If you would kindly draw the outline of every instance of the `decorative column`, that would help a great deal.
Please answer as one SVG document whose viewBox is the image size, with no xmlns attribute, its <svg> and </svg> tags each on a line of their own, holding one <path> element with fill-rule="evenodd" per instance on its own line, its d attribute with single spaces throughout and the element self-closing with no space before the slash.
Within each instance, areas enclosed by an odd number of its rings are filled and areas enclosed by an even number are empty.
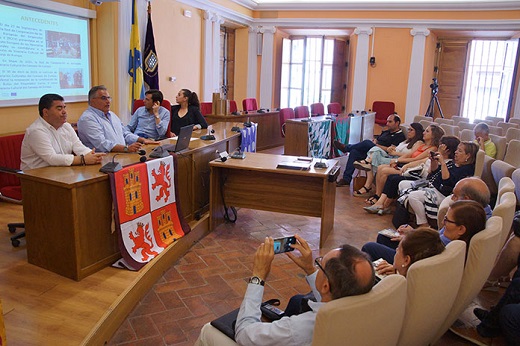
<svg viewBox="0 0 520 346">
<path fill-rule="evenodd" d="M 204 101 L 208 102 L 212 100 L 213 84 L 213 75 L 212 68 L 213 70 L 212 58 L 213 60 L 212 52 L 213 44 L 212 42 L 213 38 L 212 33 L 213 29 L 212 22 L 213 13 L 209 11 L 204 11 L 203 20 L 203 81 L 202 86 L 203 84 L 202 96 L 201 101 Z"/>
<path fill-rule="evenodd" d="M 352 98 L 352 111 L 365 109 L 366 101 L 367 78 L 369 59 L 369 37 L 372 33 L 372 29 L 369 27 L 359 27 L 354 30 L 354 34 L 358 35 L 358 41 L 356 50 L 356 54 Z"/>
<path fill-rule="evenodd" d="M 255 26 L 253 27 L 250 26 L 248 32 L 248 62 L 247 81 L 247 85 L 246 96 L 249 98 L 256 98 L 257 86 L 257 46 L 258 42 L 257 37 L 258 27 Z"/>
<path fill-rule="evenodd" d="M 426 28 L 413 28 L 410 32 L 413 38 L 410 67 L 409 71 L 407 95 L 406 101 L 405 116 L 406 119 L 411 119 L 415 116 L 420 114 L 420 106 L 423 77 L 426 38 L 431 32 Z"/>
<path fill-rule="evenodd" d="M 259 108 L 272 108 L 273 73 L 273 65 L 274 43 L 274 34 L 276 31 L 276 27 L 272 26 L 267 27 L 262 27 L 259 31 L 263 34 L 262 55 L 262 59 L 260 81 L 260 93 Z"/>
</svg>

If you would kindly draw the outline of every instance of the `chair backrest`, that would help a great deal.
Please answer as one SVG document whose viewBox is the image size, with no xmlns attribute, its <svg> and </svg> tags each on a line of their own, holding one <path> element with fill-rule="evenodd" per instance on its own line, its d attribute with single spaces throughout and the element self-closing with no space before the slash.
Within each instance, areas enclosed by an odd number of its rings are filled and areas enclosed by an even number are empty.
<svg viewBox="0 0 520 346">
<path fill-rule="evenodd" d="M 437 217 L 437 224 L 440 228 L 442 224 L 443 225 L 444 218 L 448 210 L 448 209 L 454 202 L 452 199 L 452 194 L 442 200 L 442 201 L 438 208 Z"/>
<path fill-rule="evenodd" d="M 399 339 L 398 345 L 407 346 L 429 345 L 451 309 L 458 292 L 463 274 L 465 253 L 466 246 L 465 242 L 456 240 L 449 243 L 444 251 L 438 255 L 418 261 L 411 265 L 407 274 L 407 296 L 405 312 L 405 317 Z"/>
<path fill-rule="evenodd" d="M 298 106 L 294 108 L 295 118 L 308 118 L 309 116 L 309 108 L 306 106 L 301 105 L 303 106 Z"/>
<path fill-rule="evenodd" d="M 486 116 L 485 119 L 486 120 L 493 122 L 493 125 L 495 125 L 499 123 L 500 122 L 504 122 L 504 118 L 500 117 Z"/>
<path fill-rule="evenodd" d="M 419 115 L 416 115 L 415 117 L 414 115 L 413 122 L 419 123 L 421 120 L 425 120 L 428 121 L 433 122 L 433 118 Z"/>
<path fill-rule="evenodd" d="M 501 128 L 502 128 L 502 134 L 505 136 L 506 133 L 509 128 L 520 128 L 520 126 L 519 124 L 506 122 L 500 121 L 502 122 L 498 122 L 497 126 Z"/>
<path fill-rule="evenodd" d="M 0 166 L 10 169 L 20 169 L 21 161 L 21 148 L 23 139 L 25 134 L 21 134 L 5 136 L 0 137 Z M 4 173 L 0 173 L 0 189 L 17 186 L 18 188 L 21 184 L 19 178 L 13 174 Z"/>
<path fill-rule="evenodd" d="M 510 118 L 508 122 L 511 123 L 517 124 L 520 125 L 520 118 Z"/>
<path fill-rule="evenodd" d="M 484 165 L 485 153 L 483 150 L 479 150 L 477 153 L 475 164 L 475 167 L 474 176 L 479 177 L 481 177 L 483 172 Z"/>
<path fill-rule="evenodd" d="M 469 118 L 464 117 L 460 116 L 452 116 L 451 119 L 454 123 L 454 125 L 458 125 L 461 122 L 469 123 Z"/>
<path fill-rule="evenodd" d="M 502 128 L 497 126 L 488 126 L 489 128 L 489 132 L 490 134 L 494 134 L 497 135 L 502 136 Z"/>
<path fill-rule="evenodd" d="M 490 134 L 489 136 L 492 142 L 495 144 L 496 148 L 496 157 L 494 157 L 498 160 L 503 160 L 505 155 L 506 151 L 507 144 L 506 137 L 502 136 L 498 136 L 493 134 Z"/>
<path fill-rule="evenodd" d="M 341 107 L 340 103 L 334 102 L 329 104 L 328 104 L 327 108 L 328 112 L 328 114 L 340 114 L 341 112 Z"/>
<path fill-rule="evenodd" d="M 500 243 L 500 248 L 502 248 L 509 236 L 515 212 L 516 204 L 516 198 L 514 192 L 506 192 L 500 197 L 500 202 L 493 211 L 493 216 L 498 216 L 502 218 L 502 227 Z"/>
<path fill-rule="evenodd" d="M 454 125 L 454 121 L 452 119 L 442 118 L 437 118 L 433 121 L 439 124 L 441 124 Z"/>
<path fill-rule="evenodd" d="M 474 141 L 475 139 L 474 133 L 473 129 L 462 129 L 460 132 L 460 137 L 459 137 L 461 141 Z"/>
<path fill-rule="evenodd" d="M 469 248 L 463 275 L 458 292 L 451 309 L 444 322 L 438 330 L 434 341 L 439 339 L 448 329 L 478 294 L 482 288 L 492 269 L 500 248 L 500 244 L 502 225 L 502 218 L 493 215 L 486 223 L 486 228 L 472 237 Z"/>
<path fill-rule="evenodd" d="M 506 149 L 506 153 L 504 157 L 504 161 L 508 163 L 517 168 L 520 168 L 520 140 L 512 139 L 513 140 L 509 141 Z"/>
<path fill-rule="evenodd" d="M 473 131 L 475 126 L 476 126 L 476 123 L 460 122 L 458 124 L 459 128 L 461 131 L 465 129 L 467 129 Z"/>
<path fill-rule="evenodd" d="M 506 135 L 505 135 L 507 143 L 514 139 L 519 140 L 520 140 L 520 129 L 514 128 L 510 128 L 506 131 Z"/>
<path fill-rule="evenodd" d="M 429 120 L 420 120 L 419 122 L 423 127 L 425 130 L 429 125 L 433 124 L 433 121 Z M 432 118 L 427 118 L 430 119 Z"/>
<path fill-rule="evenodd" d="M 229 103 L 229 112 L 232 113 L 237 112 L 238 110 L 237 104 L 235 100 L 230 100 Z"/>
<path fill-rule="evenodd" d="M 499 180 L 498 185 L 497 202 L 496 200 L 495 209 L 498 205 L 501 197 L 507 192 L 511 192 L 515 193 L 515 184 L 511 177 L 505 176 Z"/>
<path fill-rule="evenodd" d="M 520 204 L 520 167 L 513 172 L 511 179 L 513 180 L 513 181 L 515 185 L 515 193 L 517 200 L 517 204 Z"/>
<path fill-rule="evenodd" d="M 284 108 L 280 110 L 279 115 L 280 122 L 281 128 L 281 133 L 284 138 L 285 136 L 285 122 L 289 119 L 293 119 L 295 118 L 295 114 L 293 109 L 291 108 Z"/>
<path fill-rule="evenodd" d="M 371 291 L 363 295 L 346 297 L 329 302 L 319 309 L 316 319 L 312 344 L 314 346 L 342 346 L 346 344 L 357 345 L 395 345 L 399 336 L 404 316 L 404 308 L 406 301 L 406 279 L 399 275 L 390 275 L 381 280 Z"/>
<path fill-rule="evenodd" d="M 310 109 L 311 115 L 325 115 L 324 105 L 321 103 L 314 103 L 310 105 Z"/>
<path fill-rule="evenodd" d="M 394 102 L 386 101 L 374 101 L 372 105 L 372 112 L 376 112 L 375 119 L 375 123 L 379 124 L 380 125 L 386 125 L 387 117 L 395 112 L 395 104 Z"/>
<path fill-rule="evenodd" d="M 459 137 L 459 135 L 460 131 L 458 126 L 441 123 L 439 126 L 444 130 L 445 134 L 446 135 Z M 447 120 L 446 118 L 445 120 Z"/>
<path fill-rule="evenodd" d="M 202 115 L 205 116 L 211 114 L 212 114 L 212 102 L 201 102 L 200 105 L 200 110 Z"/>
<path fill-rule="evenodd" d="M 257 102 L 256 98 L 245 98 L 242 102 L 243 110 L 246 111 L 253 111 L 258 110 Z"/>
<path fill-rule="evenodd" d="M 499 186 L 500 182 L 504 179 L 510 178 L 516 168 L 513 166 L 503 161 L 499 160 L 495 160 L 491 165 L 491 172 L 493 179 L 493 180 L 497 187 L 497 194 L 499 193 L 500 193 Z M 497 204 L 499 201 L 499 196 L 497 195 Z"/>
<path fill-rule="evenodd" d="M 498 191 L 498 186 L 494 179 L 491 168 L 492 164 L 496 161 L 495 159 L 490 157 L 490 156 L 485 155 L 484 160 L 482 173 L 481 178 L 483 181 L 488 187 L 491 195 L 496 195 Z"/>
</svg>

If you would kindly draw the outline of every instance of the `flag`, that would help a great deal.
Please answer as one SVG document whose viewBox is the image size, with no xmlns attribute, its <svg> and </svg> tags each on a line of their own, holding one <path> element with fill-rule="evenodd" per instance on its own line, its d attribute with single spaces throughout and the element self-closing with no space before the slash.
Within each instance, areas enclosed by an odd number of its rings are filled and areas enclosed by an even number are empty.
<svg viewBox="0 0 520 346">
<path fill-rule="evenodd" d="M 129 62 L 130 88 L 130 100 L 129 108 L 132 109 L 133 102 L 138 99 L 144 99 L 144 86 L 143 79 L 142 60 L 140 46 L 140 42 L 138 26 L 138 14 L 136 4 L 136 0 L 132 0 L 132 20 L 130 44 Z"/>
<path fill-rule="evenodd" d="M 158 60 L 155 45 L 154 39 L 153 28 L 151 17 L 151 6 L 149 1 L 148 4 L 148 17 L 144 53 L 144 82 L 148 85 L 149 89 L 159 89 L 158 68 Z"/>
</svg>

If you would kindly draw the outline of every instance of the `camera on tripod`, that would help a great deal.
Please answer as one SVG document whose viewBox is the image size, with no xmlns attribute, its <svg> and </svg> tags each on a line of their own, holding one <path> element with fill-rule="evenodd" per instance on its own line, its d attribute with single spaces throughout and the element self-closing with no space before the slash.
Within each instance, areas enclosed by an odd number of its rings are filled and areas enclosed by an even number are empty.
<svg viewBox="0 0 520 346">
<path fill-rule="evenodd" d="M 435 94 L 439 93 L 438 92 L 438 87 L 439 87 L 438 83 L 437 78 L 432 78 L 433 82 L 434 83 L 430 84 L 430 88 L 432 89 L 432 93 Z"/>
</svg>

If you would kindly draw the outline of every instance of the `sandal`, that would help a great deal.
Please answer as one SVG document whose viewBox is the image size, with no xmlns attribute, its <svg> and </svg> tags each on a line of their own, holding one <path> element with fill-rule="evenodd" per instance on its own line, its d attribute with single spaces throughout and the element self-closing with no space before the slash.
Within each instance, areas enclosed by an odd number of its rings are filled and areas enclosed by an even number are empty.
<svg viewBox="0 0 520 346">
<path fill-rule="evenodd" d="M 368 188 L 364 186 L 358 190 L 354 191 L 353 195 L 357 197 L 363 197 L 368 196 L 368 195 L 372 189 L 371 187 Z"/>
<path fill-rule="evenodd" d="M 379 198 L 379 196 L 375 194 L 365 200 L 365 203 L 370 205 L 374 205 L 377 201 Z"/>
</svg>

